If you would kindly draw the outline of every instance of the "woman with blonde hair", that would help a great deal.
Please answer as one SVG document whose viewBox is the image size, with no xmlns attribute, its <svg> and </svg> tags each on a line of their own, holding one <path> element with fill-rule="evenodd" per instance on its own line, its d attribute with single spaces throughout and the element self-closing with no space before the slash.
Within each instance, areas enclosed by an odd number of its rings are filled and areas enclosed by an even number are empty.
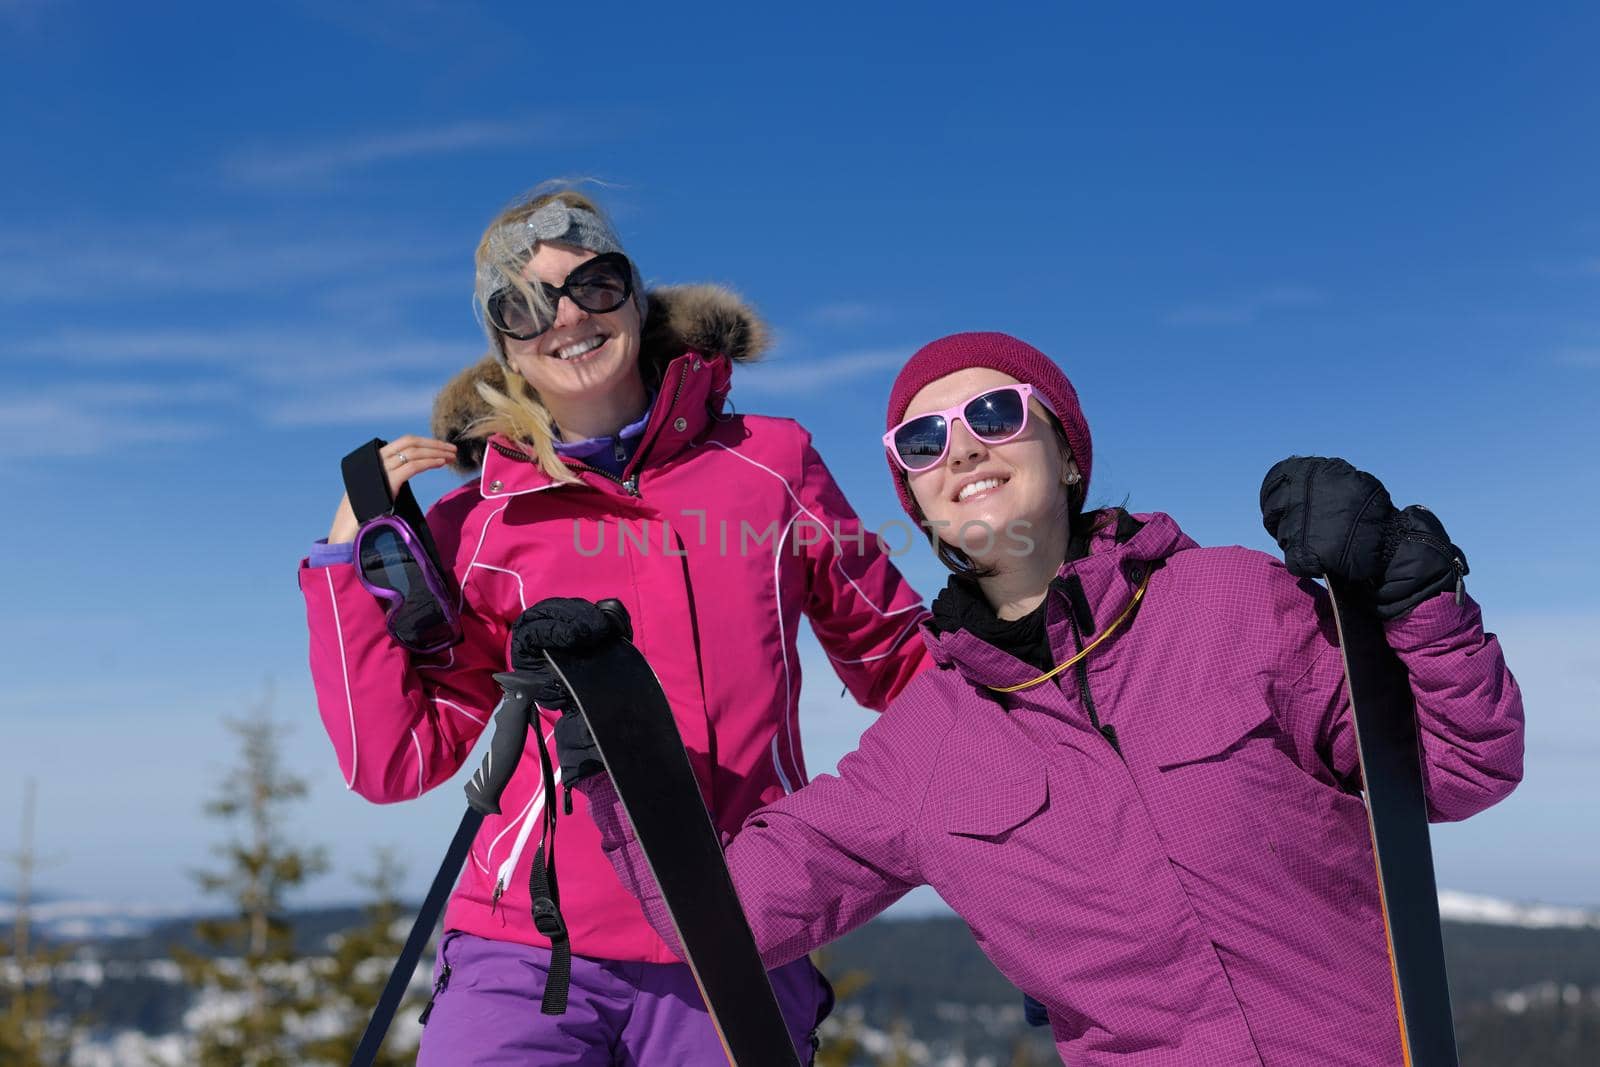
<svg viewBox="0 0 1600 1067">
<path fill-rule="evenodd" d="M 804 614 L 856 700 L 881 710 L 929 660 L 915 632 L 926 610 L 850 508 L 799 424 L 728 410 L 732 364 L 757 357 L 767 344 L 761 321 L 731 293 L 705 285 L 647 290 L 611 227 L 590 199 L 568 188 L 520 201 L 490 224 L 477 250 L 476 299 L 493 351 L 439 394 L 431 437 L 406 434 L 380 450 L 394 489 L 421 472 L 455 464 L 478 473 L 431 508 L 427 524 L 459 591 L 461 642 L 439 653 L 404 648 L 386 631 L 383 607 L 361 584 L 350 545 L 359 524 L 343 500 L 328 537 L 300 567 L 319 708 L 348 787 L 375 802 L 408 800 L 451 778 L 467 758 L 500 696 L 492 674 L 507 669 L 511 635 L 528 605 L 547 596 L 621 599 L 664 687 L 717 827 L 732 832 L 749 812 L 807 781 L 796 718 L 801 684 L 795 632 Z M 531 743 L 501 800 L 502 815 L 486 818 L 446 912 L 419 1063 L 719 1064 L 723 1055 L 691 977 L 611 872 L 582 797 L 560 823 L 559 901 L 566 928 L 542 934 L 532 918 L 535 830 L 549 804 Z M 773 982 L 803 1060 L 832 996 L 806 959 L 773 970 Z M 570 990 L 564 1012 L 549 1012 L 568 965 Z M 545 715 L 537 734 L 550 746 L 555 715 Z"/>
</svg>

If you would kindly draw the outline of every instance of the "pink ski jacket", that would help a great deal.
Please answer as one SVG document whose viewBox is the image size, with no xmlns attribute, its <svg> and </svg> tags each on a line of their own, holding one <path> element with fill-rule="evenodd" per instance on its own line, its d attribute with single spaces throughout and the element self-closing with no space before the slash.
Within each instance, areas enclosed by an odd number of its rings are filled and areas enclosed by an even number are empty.
<svg viewBox="0 0 1600 1067">
<path fill-rule="evenodd" d="M 1075 650 L 1067 586 L 1077 576 L 1097 633 L 1125 608 L 1142 579 L 1155 569 L 1137 614 L 1085 660 L 1087 669 L 1005 696 L 979 687 L 1024 682 L 1038 671 L 963 631 L 925 634 L 940 668 L 916 679 L 830 775 L 752 815 L 726 849 L 734 880 L 769 965 L 792 959 L 864 923 L 914 886 L 932 884 L 1008 980 L 1047 1005 L 1060 1056 L 1072 1066 L 1398 1065 L 1399 1034 L 1340 654 L 1326 594 L 1264 554 L 1241 548 L 1198 548 L 1163 514 L 1096 536 L 1091 555 L 1068 564 L 1048 595 L 1048 634 L 1059 662 Z M 1388 639 L 1409 668 L 1423 738 L 1427 795 L 1434 821 L 1460 820 L 1504 798 L 1521 778 L 1523 729 L 1520 694 L 1474 603 L 1446 592 L 1386 626 Z M 658 929 L 667 930 L 664 910 L 605 779 L 585 783 L 608 853 Z"/>
<path fill-rule="evenodd" d="M 760 328 L 742 304 L 716 289 L 655 290 L 641 358 L 660 391 L 636 454 L 620 478 L 574 464 L 583 484 L 555 483 L 506 438 L 488 440 L 480 478 L 440 498 L 427 517 L 442 558 L 453 569 L 462 593 L 465 641 L 432 658 L 408 653 L 387 635 L 379 602 L 359 584 L 354 564 L 300 568 L 310 634 L 310 664 L 321 716 L 348 788 L 377 803 L 408 800 L 450 779 L 469 757 L 500 696 L 491 673 L 509 668 L 509 630 L 526 607 L 547 596 L 617 597 L 631 614 L 635 637 L 663 684 L 716 825 L 732 831 L 749 812 L 808 781 L 797 717 L 801 680 L 795 634 L 806 615 L 841 678 L 861 704 L 880 711 L 930 659 L 916 632 L 926 613 L 920 600 L 855 516 L 799 424 L 785 419 L 723 414 L 731 361 L 748 355 Z M 535 945 L 550 944 L 532 925 L 528 884 L 544 798 L 537 752 L 530 744 L 501 801 L 503 815 L 486 818 L 446 912 L 444 928 Z M 574 814 L 560 818 L 557 852 L 562 905 L 575 954 L 613 960 L 659 962 L 674 960 L 606 862 L 582 795 L 574 795 Z M 472 379 L 499 369 L 488 359 L 448 387 L 434 416 L 438 436 L 454 435 L 478 413 Z M 553 755 L 552 715 L 540 727 Z"/>
</svg>

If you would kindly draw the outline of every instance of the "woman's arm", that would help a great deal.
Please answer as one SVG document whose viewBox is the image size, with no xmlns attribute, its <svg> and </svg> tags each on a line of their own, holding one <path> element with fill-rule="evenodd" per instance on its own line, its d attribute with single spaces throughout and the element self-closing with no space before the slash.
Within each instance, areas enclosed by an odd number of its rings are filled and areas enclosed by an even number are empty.
<svg viewBox="0 0 1600 1067">
<path fill-rule="evenodd" d="M 914 710 L 891 710 L 864 734 L 859 748 L 842 759 L 837 776 L 822 775 L 798 791 L 750 815 L 737 835 L 725 842 L 725 858 L 763 959 L 769 968 L 794 960 L 870 920 L 922 881 L 914 827 L 942 730 L 916 729 Z M 605 850 L 623 884 L 641 900 L 646 918 L 669 946 L 681 954 L 668 913 L 608 776 L 601 774 L 576 786 L 585 792 Z"/>
<path fill-rule="evenodd" d="M 450 778 L 466 758 L 499 698 L 491 673 L 505 668 L 505 628 L 483 618 L 466 599 L 462 610 L 463 642 L 433 657 L 414 654 L 395 643 L 386 630 L 383 605 L 360 584 L 353 561 L 310 567 L 303 562 L 299 572 L 310 637 L 310 665 L 319 711 L 348 787 L 371 801 L 386 803 L 410 799 Z M 428 521 L 443 561 L 453 560 L 459 540 L 459 507 L 434 507 Z"/>
<path fill-rule="evenodd" d="M 1521 693 L 1507 666 L 1497 638 L 1483 629 L 1479 606 L 1467 596 L 1458 605 L 1453 592 L 1440 593 L 1398 619 L 1385 623 L 1386 637 L 1407 669 L 1415 701 L 1423 759 L 1422 774 L 1432 822 L 1456 821 L 1474 814 L 1507 797 L 1522 777 L 1524 720 Z M 1301 663 L 1309 663 L 1284 691 L 1280 718 L 1321 754 L 1339 777 L 1353 781 L 1359 778 L 1359 763 L 1341 654 L 1328 621 L 1304 642 Z M 1320 588 L 1314 596 L 1314 615 L 1328 620 L 1332 609 Z"/>
<path fill-rule="evenodd" d="M 915 675 L 932 664 L 917 628 L 927 614 L 921 599 L 889 558 L 876 533 L 864 527 L 805 434 L 798 499 L 804 511 L 797 523 L 794 542 L 803 549 L 810 577 L 809 593 L 804 609 L 823 648 L 843 682 L 861 705 L 882 711 Z M 904 544 L 909 545 L 917 534 L 908 528 L 902 530 Z"/>
</svg>

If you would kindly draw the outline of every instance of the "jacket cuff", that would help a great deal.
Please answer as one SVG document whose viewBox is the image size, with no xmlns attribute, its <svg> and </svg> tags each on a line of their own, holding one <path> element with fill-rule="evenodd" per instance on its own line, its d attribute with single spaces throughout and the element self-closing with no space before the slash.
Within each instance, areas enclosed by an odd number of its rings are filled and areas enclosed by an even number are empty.
<svg viewBox="0 0 1600 1067">
<path fill-rule="evenodd" d="M 354 542 L 330 544 L 324 539 L 320 539 L 312 545 L 307 557 L 307 566 L 314 568 L 354 562 Z"/>
</svg>

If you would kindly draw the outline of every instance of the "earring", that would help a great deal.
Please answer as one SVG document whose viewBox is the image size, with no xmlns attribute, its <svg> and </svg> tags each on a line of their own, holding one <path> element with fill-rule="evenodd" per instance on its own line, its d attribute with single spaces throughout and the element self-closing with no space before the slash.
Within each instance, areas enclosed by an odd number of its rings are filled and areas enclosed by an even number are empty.
<svg viewBox="0 0 1600 1067">
<path fill-rule="evenodd" d="M 1080 479 L 1080 475 L 1076 472 L 1070 472 L 1065 479 L 1065 484 L 1070 485 L 1077 484 Z"/>
</svg>

